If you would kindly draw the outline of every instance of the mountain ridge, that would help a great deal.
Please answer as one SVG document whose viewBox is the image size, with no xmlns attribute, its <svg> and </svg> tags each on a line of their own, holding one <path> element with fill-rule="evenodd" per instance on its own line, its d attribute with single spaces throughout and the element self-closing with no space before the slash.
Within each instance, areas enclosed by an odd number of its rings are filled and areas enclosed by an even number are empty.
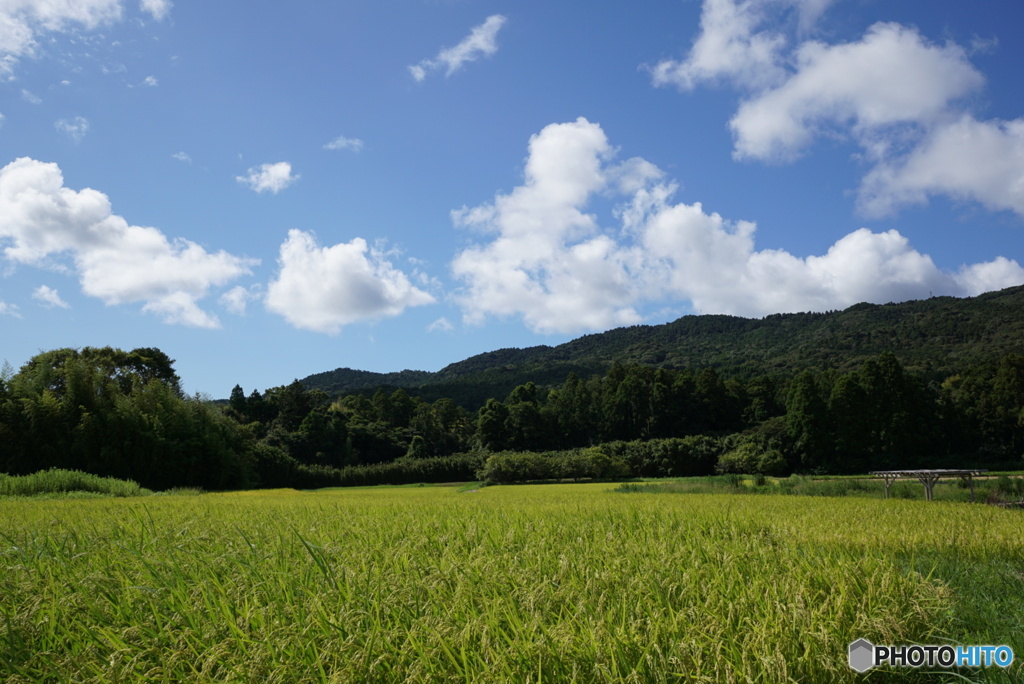
<svg viewBox="0 0 1024 684">
<path fill-rule="evenodd" d="M 561 384 L 571 371 L 583 377 L 604 372 L 615 362 L 674 368 L 712 367 L 726 376 L 749 377 L 764 374 L 792 374 L 806 369 L 848 371 L 879 352 L 892 351 L 908 369 L 937 380 L 975 365 L 993 362 L 1008 353 L 1024 353 L 1024 285 L 967 298 L 943 296 L 890 304 L 859 303 L 837 312 L 772 314 L 758 319 L 718 314 L 689 315 L 664 324 L 622 327 L 599 333 L 588 334 L 556 346 L 543 345 L 487 351 L 450 364 L 436 372 L 405 370 L 389 374 L 342 368 L 311 375 L 299 381 L 308 389 L 319 388 L 335 396 L 352 393 L 370 393 L 380 388 L 402 388 L 427 400 L 448 396 L 468 407 L 482 404 L 488 397 L 502 398 L 515 386 L 531 380 L 539 385 Z"/>
</svg>

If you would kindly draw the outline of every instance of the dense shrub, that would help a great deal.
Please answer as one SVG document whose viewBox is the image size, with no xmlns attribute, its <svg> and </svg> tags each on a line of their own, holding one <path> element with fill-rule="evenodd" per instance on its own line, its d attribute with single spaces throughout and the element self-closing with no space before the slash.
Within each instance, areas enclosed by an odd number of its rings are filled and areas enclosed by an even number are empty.
<svg viewBox="0 0 1024 684">
<path fill-rule="evenodd" d="M 346 467 L 338 469 L 325 466 L 298 464 L 286 486 L 303 489 L 334 487 L 392 485 L 472 481 L 484 463 L 484 455 L 480 453 L 462 453 L 432 458 L 401 458 L 390 462 Z"/>
<path fill-rule="evenodd" d="M 253 450 L 254 468 L 257 485 L 261 487 L 295 487 L 298 481 L 298 474 L 302 464 L 291 456 L 281 448 L 262 442 L 255 443 Z"/>
<path fill-rule="evenodd" d="M 609 454 L 596 447 L 573 450 L 560 453 L 556 452 L 551 456 L 558 462 L 557 471 L 560 478 L 577 480 L 584 479 L 618 479 L 630 477 L 630 469 L 626 461 L 621 457 Z"/>
<path fill-rule="evenodd" d="M 751 441 L 744 441 L 720 456 L 716 468 L 718 473 L 757 474 L 776 476 L 785 475 L 788 470 L 787 462 L 783 454 L 777 449 L 766 449 L 758 443 Z"/>
<path fill-rule="evenodd" d="M 491 454 L 484 465 L 477 473 L 477 479 L 493 484 L 564 479 L 619 479 L 631 476 L 629 464 L 620 456 L 596 447 L 591 448 L 549 452 L 517 452 L 505 451 Z"/>
<path fill-rule="evenodd" d="M 780 477 L 785 475 L 789 470 L 785 457 L 782 452 L 777 449 L 769 449 L 761 454 L 758 460 L 758 474 Z"/>
<path fill-rule="evenodd" d="M 391 485 L 472 481 L 486 460 L 482 452 L 459 453 L 453 455 L 424 458 L 403 457 L 393 461 L 335 468 L 331 466 L 301 463 L 279 448 L 260 443 L 255 448 L 255 467 L 261 487 L 290 487 L 300 489 L 311 489 L 331 487 Z"/>
<path fill-rule="evenodd" d="M 428 458 L 401 458 L 391 462 L 359 466 L 351 466 L 341 469 L 338 486 L 370 486 L 384 484 L 438 483 L 471 481 L 475 478 L 477 470 L 484 465 L 485 454 L 479 452 L 471 452 Z"/>
<path fill-rule="evenodd" d="M 490 455 L 476 477 L 488 483 L 499 484 L 537 480 L 551 480 L 560 477 L 561 471 L 556 460 L 545 455 L 535 452 L 522 452 L 502 451 Z"/>
<path fill-rule="evenodd" d="M 722 448 L 719 440 L 709 436 L 695 435 L 681 438 L 671 438 L 612 442 L 600 445 L 600 449 L 611 456 L 618 457 L 625 461 L 631 474 L 638 477 L 687 477 L 708 475 L 714 472 L 714 468 Z"/>
</svg>

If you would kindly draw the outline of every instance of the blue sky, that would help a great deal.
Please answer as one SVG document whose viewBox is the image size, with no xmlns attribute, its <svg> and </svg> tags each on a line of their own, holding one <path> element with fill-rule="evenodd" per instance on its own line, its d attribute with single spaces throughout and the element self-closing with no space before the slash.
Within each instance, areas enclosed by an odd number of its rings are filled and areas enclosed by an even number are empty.
<svg viewBox="0 0 1024 684">
<path fill-rule="evenodd" d="M 967 296 L 1024 283 L 1024 93 L 1019 84 L 1024 55 L 1024 6 L 1014 0 L 670 0 L 644 3 L 457 0 L 330 2 L 194 2 L 158 0 L 11 0 L 0 5 L 0 352 L 15 369 L 40 350 L 71 346 L 159 347 L 175 359 L 187 390 L 224 398 L 235 383 L 260 390 L 338 366 L 378 371 L 431 370 L 490 349 L 560 343 L 586 333 L 705 312 L 753 316 L 948 295 Z"/>
</svg>

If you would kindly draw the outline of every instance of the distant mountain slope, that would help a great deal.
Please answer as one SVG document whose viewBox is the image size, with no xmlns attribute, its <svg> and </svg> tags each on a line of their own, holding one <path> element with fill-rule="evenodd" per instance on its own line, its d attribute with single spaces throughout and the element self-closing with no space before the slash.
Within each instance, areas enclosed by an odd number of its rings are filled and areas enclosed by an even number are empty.
<svg viewBox="0 0 1024 684">
<path fill-rule="evenodd" d="M 994 361 L 1009 353 L 1024 353 L 1024 285 L 971 298 L 936 297 L 926 300 L 884 305 L 857 304 L 841 312 L 778 314 L 756 320 L 724 315 L 687 316 L 663 325 L 621 328 L 581 337 L 561 345 L 497 350 L 456 362 L 435 373 L 408 370 L 385 374 L 342 369 L 312 375 L 300 381 L 308 388 L 320 388 L 333 395 L 401 387 L 428 400 L 448 396 L 469 407 L 478 405 L 490 397 L 502 398 L 515 386 L 531 380 L 541 385 L 562 383 L 570 371 L 582 376 L 603 372 L 615 361 L 673 368 L 713 367 L 726 376 L 747 377 L 762 374 L 791 374 L 806 369 L 849 369 L 884 351 L 892 351 L 907 368 L 939 379 L 970 366 Z"/>
<path fill-rule="evenodd" d="M 413 387 L 436 381 L 436 373 L 424 371 L 404 370 L 399 372 L 381 373 L 343 368 L 311 375 L 301 380 L 302 385 L 308 389 L 320 388 L 333 395 L 352 393 L 384 386 L 399 387 Z"/>
</svg>

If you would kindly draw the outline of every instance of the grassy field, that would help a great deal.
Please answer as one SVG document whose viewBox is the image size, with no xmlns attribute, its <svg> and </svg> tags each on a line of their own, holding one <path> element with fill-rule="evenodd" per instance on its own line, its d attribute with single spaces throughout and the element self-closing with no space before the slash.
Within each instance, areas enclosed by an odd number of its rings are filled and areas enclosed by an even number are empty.
<svg viewBox="0 0 1024 684">
<path fill-rule="evenodd" d="M 615 493 L 613 484 L 490 487 L 466 492 L 449 486 L 296 492 L 292 490 L 118 499 L 0 500 L 0 680 L 11 682 L 233 681 L 264 682 L 470 681 L 493 682 L 578 681 L 837 682 L 862 680 L 847 667 L 847 644 L 861 636 L 877 644 L 1008 644 L 1024 655 L 1024 519 L 1020 511 L 949 502 L 728 494 Z M 966 669 L 953 673 L 872 670 L 866 681 L 1015 681 L 1023 670 L 1016 662 L 1011 671 Z"/>
</svg>

